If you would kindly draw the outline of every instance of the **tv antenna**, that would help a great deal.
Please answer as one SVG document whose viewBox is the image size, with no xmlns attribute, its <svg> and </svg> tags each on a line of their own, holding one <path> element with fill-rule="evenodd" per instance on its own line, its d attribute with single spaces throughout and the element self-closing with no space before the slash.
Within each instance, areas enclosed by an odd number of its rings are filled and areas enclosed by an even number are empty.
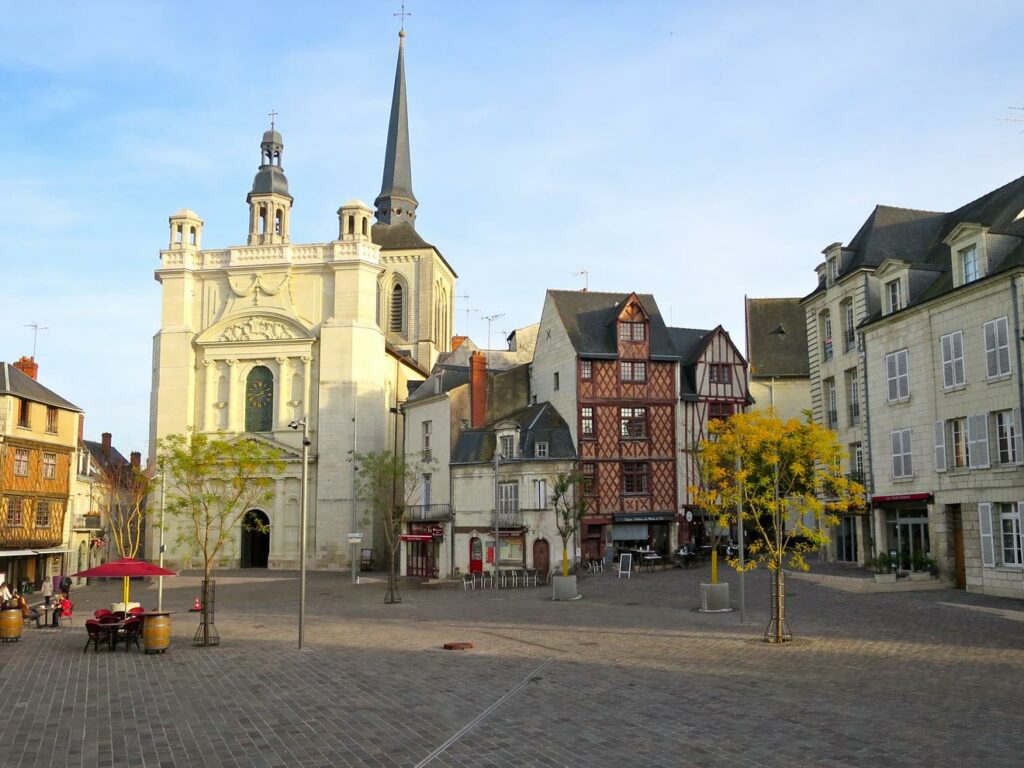
<svg viewBox="0 0 1024 768">
<path fill-rule="evenodd" d="M 589 289 L 589 273 L 586 269 L 573 273 L 573 276 L 582 276 L 584 279 L 585 286 L 584 284 L 583 292 L 587 292 Z"/>
<path fill-rule="evenodd" d="M 491 325 L 493 321 L 498 319 L 504 317 L 506 313 L 501 313 L 488 316 L 482 316 L 481 319 L 487 320 L 488 324 L 488 336 L 486 345 L 485 349 L 490 350 L 491 346 Z"/>
<path fill-rule="evenodd" d="M 34 359 L 36 355 L 37 343 L 38 335 L 39 331 L 43 331 L 48 330 L 48 327 L 39 325 L 37 321 L 24 326 L 33 329 L 33 343 L 32 358 Z"/>
<path fill-rule="evenodd" d="M 1019 123 L 1024 123 L 1024 118 L 1020 117 L 1005 117 L 1001 118 L 997 118 L 998 121 L 1006 122 Z M 1009 110 L 1013 110 L 1024 111 L 1024 107 L 1018 106 L 1011 106 L 1006 108 Z M 1024 133 L 1024 128 L 1019 132 Z"/>
<path fill-rule="evenodd" d="M 464 310 L 466 314 L 466 321 L 465 334 L 468 338 L 470 335 L 470 313 L 478 310 L 469 306 L 469 301 L 470 297 L 467 293 L 463 295 L 457 295 L 456 298 L 466 300 L 466 305 Z"/>
</svg>

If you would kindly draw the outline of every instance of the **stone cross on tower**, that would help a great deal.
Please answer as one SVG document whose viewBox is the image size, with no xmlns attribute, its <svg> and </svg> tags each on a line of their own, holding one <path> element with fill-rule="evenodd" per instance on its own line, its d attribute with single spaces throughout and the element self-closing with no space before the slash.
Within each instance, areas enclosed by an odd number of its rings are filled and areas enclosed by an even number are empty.
<svg viewBox="0 0 1024 768">
<path fill-rule="evenodd" d="M 273 131 L 275 128 L 275 123 L 276 117 L 279 113 L 276 112 L 273 108 L 272 111 L 267 115 L 271 117 L 271 130 Z"/>
<path fill-rule="evenodd" d="M 401 11 L 392 15 L 401 18 L 401 22 L 400 31 L 404 33 L 404 18 L 413 15 L 405 10 L 405 4 L 404 0 L 403 0 L 401 4 Z"/>
</svg>

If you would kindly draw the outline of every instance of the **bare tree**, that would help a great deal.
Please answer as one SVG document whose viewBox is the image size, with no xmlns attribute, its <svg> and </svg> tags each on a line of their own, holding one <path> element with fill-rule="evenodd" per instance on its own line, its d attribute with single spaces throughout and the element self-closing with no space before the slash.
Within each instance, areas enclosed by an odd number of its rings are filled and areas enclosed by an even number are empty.
<svg viewBox="0 0 1024 768">
<path fill-rule="evenodd" d="M 179 521 L 177 541 L 198 553 L 203 561 L 203 586 L 201 638 L 198 632 L 193 644 L 206 646 L 218 643 L 215 635 L 211 639 L 212 611 L 208 611 L 211 576 L 217 561 L 229 541 L 233 540 L 247 511 L 272 499 L 274 476 L 284 472 L 285 464 L 278 450 L 257 441 L 243 438 L 230 440 L 221 435 L 213 436 L 191 432 L 166 436 L 158 441 L 158 461 L 167 482 L 166 514 Z M 257 522 L 247 522 L 248 526 L 263 531 L 268 527 Z"/>
<path fill-rule="evenodd" d="M 142 468 L 132 463 L 107 461 L 100 463 L 97 477 L 98 495 L 97 500 L 110 525 L 111 537 L 120 557 L 136 558 L 141 548 L 144 524 L 147 512 L 146 501 L 154 485 L 154 470 L 150 467 Z"/>
<path fill-rule="evenodd" d="M 388 556 L 388 585 L 384 603 L 401 603 L 401 598 L 398 585 L 398 552 L 406 509 L 415 498 L 421 473 L 432 469 L 432 464 L 423 460 L 419 455 L 404 456 L 388 451 L 357 454 L 357 496 L 369 504 L 369 512 L 382 527 Z"/>
<path fill-rule="evenodd" d="M 559 473 L 555 478 L 552 487 L 551 501 L 554 508 L 556 527 L 562 542 L 562 576 L 567 576 L 569 571 L 568 544 L 570 539 L 577 534 L 581 520 L 587 509 L 587 503 L 581 492 L 582 476 L 577 473 Z"/>
</svg>

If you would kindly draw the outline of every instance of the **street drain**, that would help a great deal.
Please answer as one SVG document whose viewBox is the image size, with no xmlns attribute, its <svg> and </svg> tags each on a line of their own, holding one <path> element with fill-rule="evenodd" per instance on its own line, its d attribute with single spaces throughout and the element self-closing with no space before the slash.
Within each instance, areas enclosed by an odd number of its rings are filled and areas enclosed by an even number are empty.
<svg viewBox="0 0 1024 768">
<path fill-rule="evenodd" d="M 450 642 L 443 645 L 443 649 L 448 650 L 469 650 L 474 648 L 473 643 L 469 642 Z"/>
</svg>

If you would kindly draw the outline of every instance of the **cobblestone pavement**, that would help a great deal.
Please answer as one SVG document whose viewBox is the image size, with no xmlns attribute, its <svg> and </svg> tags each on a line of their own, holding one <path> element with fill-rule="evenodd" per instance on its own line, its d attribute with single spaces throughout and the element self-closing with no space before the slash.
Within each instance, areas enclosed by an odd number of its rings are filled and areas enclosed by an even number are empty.
<svg viewBox="0 0 1024 768">
<path fill-rule="evenodd" d="M 165 581 L 165 607 L 175 610 L 172 648 L 164 655 L 87 650 L 82 621 L 115 598 L 121 586 L 112 582 L 75 589 L 76 626 L 52 630 L 27 629 L 20 643 L 0 645 L 0 764 L 6 768 L 37 766 L 388 766 L 468 768 L 490 766 L 1020 766 L 1024 757 L 1024 712 L 1019 695 L 1024 667 L 1024 603 L 949 591 L 890 594 L 849 594 L 806 582 L 789 581 L 787 608 L 796 642 L 779 648 L 758 641 L 767 621 L 768 583 L 764 573 L 747 576 L 747 615 L 698 613 L 701 569 L 663 571 L 619 580 L 613 572 L 583 578 L 581 601 L 554 603 L 545 588 L 465 592 L 461 586 L 405 586 L 401 605 L 384 605 L 381 575 L 355 586 L 346 574 L 309 574 L 306 649 L 297 651 L 295 573 L 235 571 L 217 574 L 219 649 L 192 649 L 189 643 L 198 619 L 186 611 L 199 591 L 198 578 L 185 576 Z M 132 597 L 155 607 L 156 585 L 136 583 Z M 472 641 L 475 649 L 458 653 L 439 649 L 445 641 Z M 737 574 L 727 573 L 737 604 Z"/>
</svg>

